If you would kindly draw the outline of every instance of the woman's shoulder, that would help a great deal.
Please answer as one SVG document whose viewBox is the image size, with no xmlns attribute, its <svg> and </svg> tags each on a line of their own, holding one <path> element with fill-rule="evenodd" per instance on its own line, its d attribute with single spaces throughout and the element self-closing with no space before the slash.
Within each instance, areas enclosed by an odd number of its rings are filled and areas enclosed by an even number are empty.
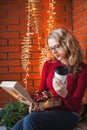
<svg viewBox="0 0 87 130">
<path fill-rule="evenodd" d="M 87 70 L 87 64 L 86 63 L 82 63 L 82 68 Z"/>
<path fill-rule="evenodd" d="M 81 73 L 83 73 L 86 77 L 87 75 L 87 64 L 86 63 L 82 63 L 81 67 L 82 69 L 81 68 Z"/>
<path fill-rule="evenodd" d="M 49 66 L 52 65 L 59 64 L 61 63 L 57 60 L 55 60 L 49 59 L 51 60 L 46 60 L 44 64 Z"/>
</svg>

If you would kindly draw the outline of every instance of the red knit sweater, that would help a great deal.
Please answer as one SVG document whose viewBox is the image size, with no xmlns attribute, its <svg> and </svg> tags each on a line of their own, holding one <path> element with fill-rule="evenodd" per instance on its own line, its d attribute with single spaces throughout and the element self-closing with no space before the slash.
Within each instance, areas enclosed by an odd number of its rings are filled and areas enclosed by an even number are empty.
<svg viewBox="0 0 87 130">
<path fill-rule="evenodd" d="M 74 76 L 70 74 L 67 75 L 67 86 L 68 94 L 64 98 L 57 94 L 53 88 L 52 84 L 52 80 L 54 76 L 54 71 L 57 65 L 58 66 L 64 65 L 58 61 L 53 62 L 53 63 L 49 61 L 46 61 L 43 67 L 42 73 L 42 77 L 40 85 L 40 91 L 45 90 L 52 92 L 54 95 L 62 99 L 61 106 L 58 107 L 58 109 L 69 110 L 76 113 L 79 113 L 79 110 L 82 98 L 86 88 L 87 88 L 87 65 L 83 63 L 82 63 L 81 67 L 82 65 L 82 68 L 77 77 Z"/>
</svg>

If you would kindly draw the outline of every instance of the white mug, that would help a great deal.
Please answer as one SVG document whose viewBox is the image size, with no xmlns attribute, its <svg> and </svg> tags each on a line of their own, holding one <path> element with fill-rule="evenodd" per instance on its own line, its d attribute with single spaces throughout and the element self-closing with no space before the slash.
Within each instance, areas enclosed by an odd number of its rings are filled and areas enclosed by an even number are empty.
<svg viewBox="0 0 87 130">
<path fill-rule="evenodd" d="M 68 72 L 68 71 L 67 67 L 63 66 L 57 66 L 54 73 L 54 76 L 61 80 L 63 84 L 65 82 Z"/>
</svg>

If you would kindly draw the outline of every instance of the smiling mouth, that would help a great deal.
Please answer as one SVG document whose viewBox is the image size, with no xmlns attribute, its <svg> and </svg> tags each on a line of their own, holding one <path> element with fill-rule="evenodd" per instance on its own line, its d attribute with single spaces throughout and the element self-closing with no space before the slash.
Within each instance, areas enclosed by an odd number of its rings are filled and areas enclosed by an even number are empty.
<svg viewBox="0 0 87 130">
<path fill-rule="evenodd" d="M 55 54 L 56 58 L 57 57 L 61 56 L 59 54 Z"/>
<path fill-rule="evenodd" d="M 64 58 L 59 55 L 60 54 L 55 54 L 55 57 L 61 61 L 64 59 Z"/>
</svg>

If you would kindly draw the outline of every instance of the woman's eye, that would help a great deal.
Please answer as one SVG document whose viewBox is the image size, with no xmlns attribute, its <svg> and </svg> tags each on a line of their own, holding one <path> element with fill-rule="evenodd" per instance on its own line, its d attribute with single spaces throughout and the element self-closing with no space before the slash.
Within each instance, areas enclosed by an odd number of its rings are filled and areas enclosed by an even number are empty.
<svg viewBox="0 0 87 130">
<path fill-rule="evenodd" d="M 59 45 L 58 45 L 54 48 L 59 48 L 61 46 Z"/>
<path fill-rule="evenodd" d="M 48 48 L 49 51 L 52 51 L 60 48 L 60 45 L 56 45 L 56 46 Z"/>
</svg>

